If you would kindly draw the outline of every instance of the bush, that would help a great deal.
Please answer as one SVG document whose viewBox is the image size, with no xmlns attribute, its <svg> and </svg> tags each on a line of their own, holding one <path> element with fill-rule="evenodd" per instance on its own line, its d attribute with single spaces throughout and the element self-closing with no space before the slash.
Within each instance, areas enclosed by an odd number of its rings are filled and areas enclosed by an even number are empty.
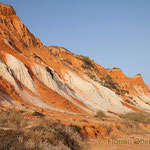
<svg viewBox="0 0 150 150">
<path fill-rule="evenodd" d="M 11 114 L 13 113 L 7 113 L 3 112 L 0 114 L 4 117 L 0 117 L 0 121 L 1 123 L 4 127 L 8 127 L 8 125 L 10 125 L 8 120 L 12 121 L 11 126 L 9 126 L 10 129 L 6 130 L 1 129 L 0 132 L 0 150 L 6 149 L 9 150 L 15 149 L 20 150 L 28 150 L 26 149 L 35 150 L 81 150 L 85 150 L 88 148 L 87 147 L 81 136 L 80 136 L 78 132 L 75 132 L 75 130 L 78 131 L 80 130 L 80 127 L 73 125 L 71 127 L 63 125 L 59 123 L 57 123 L 51 122 L 43 118 L 37 118 L 35 123 L 33 124 L 32 122 L 32 127 L 28 128 L 23 128 L 20 123 L 26 121 L 23 116 L 21 118 L 19 113 L 17 112 L 12 112 L 15 113 L 15 117 Z M 16 122 L 18 122 L 17 127 L 12 129 L 12 127 L 16 126 Z M 14 117 L 15 119 L 13 122 Z"/>
<path fill-rule="evenodd" d="M 145 135 L 145 134 L 150 132 L 146 129 L 144 128 L 141 128 L 139 124 L 136 122 L 127 120 L 123 120 L 123 122 L 122 123 L 126 126 L 124 127 L 119 128 L 119 130 L 128 135 L 135 134 L 141 134 Z"/>
<path fill-rule="evenodd" d="M 76 125 L 72 125 L 71 123 L 70 127 L 75 131 L 79 133 L 81 130 L 82 129 L 78 126 Z"/>
<path fill-rule="evenodd" d="M 83 61 L 84 63 L 85 64 L 80 66 L 84 69 L 90 69 L 94 67 L 94 66 L 92 62 L 89 57 L 83 56 L 79 56 L 81 57 L 76 57 L 79 59 Z"/>
<path fill-rule="evenodd" d="M 36 111 L 31 115 L 35 116 L 44 117 L 43 113 L 41 113 Z"/>
<path fill-rule="evenodd" d="M 121 89 L 121 91 L 120 91 L 122 95 L 129 94 L 129 91 Z"/>
<path fill-rule="evenodd" d="M 7 110 L 9 111 L 3 112 L 0 114 L 1 115 L 0 118 L 0 127 L 4 127 L 8 128 L 19 129 L 24 127 L 28 124 L 27 123 L 26 119 L 21 119 L 24 118 L 23 113 L 19 111 L 20 112 L 16 112 L 15 110 Z"/>
<path fill-rule="evenodd" d="M 103 81 L 102 84 L 104 86 L 114 91 L 115 91 L 116 94 L 120 95 L 120 89 L 118 89 L 118 84 L 117 83 L 113 81 L 112 77 L 109 75 L 105 76 L 107 77 L 100 79 Z"/>
<path fill-rule="evenodd" d="M 126 102 L 132 105 L 136 105 L 134 103 L 127 99 L 125 99 L 125 103 Z"/>
<path fill-rule="evenodd" d="M 100 110 L 96 112 L 98 113 L 94 116 L 97 118 L 106 118 L 107 116 L 103 111 Z"/>
<path fill-rule="evenodd" d="M 23 132 L 14 130 L 5 130 L 7 131 L 3 130 L 0 130 L 0 150 L 10 150 L 15 149 L 19 150 L 23 150 L 27 149 L 25 148 L 25 144 L 24 146 L 20 141 L 19 143 L 19 138 L 22 137 L 23 137 Z"/>
<path fill-rule="evenodd" d="M 130 120 L 136 122 L 148 124 L 150 123 L 150 114 L 149 113 L 135 112 L 130 112 L 125 114 L 121 114 L 118 116 L 126 120 Z"/>
<path fill-rule="evenodd" d="M 107 129 L 107 134 L 110 135 L 111 134 L 113 130 L 112 127 L 111 127 L 106 124 L 101 124 L 102 127 L 106 129 Z"/>
<path fill-rule="evenodd" d="M 63 61 L 64 61 L 70 65 L 72 65 L 72 62 L 69 61 L 64 59 Z"/>
<path fill-rule="evenodd" d="M 108 87 L 110 89 L 116 89 L 114 90 L 119 91 L 119 89 L 117 87 L 117 83 L 113 81 L 112 77 L 109 75 L 108 75 L 103 79 L 104 81 L 104 86 Z"/>
<path fill-rule="evenodd" d="M 93 75 L 89 72 L 84 73 L 87 74 L 91 79 L 96 80 L 96 79 L 95 75 Z"/>
</svg>

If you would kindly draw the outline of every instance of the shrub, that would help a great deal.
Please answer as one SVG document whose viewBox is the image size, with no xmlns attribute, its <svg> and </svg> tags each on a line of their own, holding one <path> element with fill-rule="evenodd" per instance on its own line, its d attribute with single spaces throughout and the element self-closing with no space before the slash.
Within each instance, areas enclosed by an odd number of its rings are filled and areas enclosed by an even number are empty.
<svg viewBox="0 0 150 150">
<path fill-rule="evenodd" d="M 122 122 L 125 126 L 126 127 L 121 127 L 120 130 L 121 131 L 126 134 L 128 135 L 135 134 L 142 134 L 149 133 L 149 131 L 147 129 L 141 128 L 139 124 L 136 122 L 127 120 L 123 120 L 123 122 Z"/>
<path fill-rule="evenodd" d="M 127 93 L 128 94 L 130 93 L 126 90 L 119 89 L 119 86 L 116 81 L 115 83 L 110 75 L 108 75 L 104 78 L 101 78 L 101 84 L 106 87 L 109 88 L 109 89 L 114 91 L 117 95 L 125 95 Z"/>
<path fill-rule="evenodd" d="M 108 127 L 107 130 L 107 134 L 110 135 L 110 134 L 113 130 L 112 127 Z"/>
<path fill-rule="evenodd" d="M 113 130 L 112 127 L 111 127 L 106 124 L 101 124 L 102 127 L 106 129 L 107 129 L 107 134 L 110 135 L 111 134 Z"/>
<path fill-rule="evenodd" d="M 126 102 L 132 105 L 136 105 L 134 103 L 127 99 L 125 99 L 125 103 Z"/>
<path fill-rule="evenodd" d="M 64 59 L 63 61 L 64 61 L 70 65 L 72 65 L 72 62 L 69 61 Z"/>
<path fill-rule="evenodd" d="M 85 65 L 82 64 L 81 67 L 84 69 L 89 69 L 89 67 Z"/>
<path fill-rule="evenodd" d="M 43 113 L 41 113 L 36 111 L 31 115 L 35 116 L 44 117 Z"/>
<path fill-rule="evenodd" d="M 106 77 L 101 80 L 105 80 L 104 81 L 103 85 L 106 87 L 107 87 L 112 90 L 113 88 L 116 92 L 120 92 L 120 90 L 116 87 L 118 86 L 116 82 L 115 83 L 110 75 L 107 75 Z"/>
<path fill-rule="evenodd" d="M 26 119 L 21 119 L 24 118 L 23 113 L 24 112 L 17 112 L 14 110 L 9 110 L 5 112 L 2 112 L 0 115 L 1 115 L 0 118 L 0 127 L 5 127 L 9 128 L 18 129 L 25 127 L 27 124 L 27 123 Z"/>
<path fill-rule="evenodd" d="M 121 91 L 120 91 L 122 95 L 129 94 L 129 91 L 121 89 Z"/>
<path fill-rule="evenodd" d="M 79 121 L 81 122 L 90 123 L 86 120 L 84 119 L 82 120 Z"/>
<path fill-rule="evenodd" d="M 77 150 L 86 149 L 84 144 L 83 140 L 79 134 L 73 130 L 73 128 L 77 130 L 77 129 L 79 130 L 78 126 L 73 125 L 72 127 L 66 126 L 58 123 L 54 123 L 50 122 L 47 120 L 44 119 L 40 121 L 38 125 L 37 125 L 31 129 L 32 133 L 32 135 L 30 139 L 33 142 L 35 142 L 34 146 L 35 145 L 39 145 L 37 144 L 41 143 L 41 145 L 47 145 L 47 150 L 51 145 L 53 148 L 60 149 L 60 150 L 64 148 L 69 150 L 72 149 Z M 61 143 L 61 147 L 57 144 L 60 143 Z M 31 146 L 30 148 L 32 148 Z"/>
<path fill-rule="evenodd" d="M 150 114 L 149 113 L 135 112 L 130 112 L 125 114 L 121 114 L 118 116 L 126 120 L 130 120 L 136 122 L 148 124 L 150 123 Z"/>
<path fill-rule="evenodd" d="M 79 133 L 81 130 L 82 129 L 78 126 L 76 125 L 72 125 L 71 123 L 70 127 L 75 131 Z"/>
<path fill-rule="evenodd" d="M 19 143 L 19 139 L 18 141 L 19 137 L 23 137 L 23 132 L 14 130 L 5 130 L 7 131 L 3 130 L 0 130 L 0 150 L 10 150 L 15 149 L 19 150 L 23 150 L 27 149 L 25 148 L 25 144 L 24 146 L 20 141 Z"/>
<path fill-rule="evenodd" d="M 97 118 L 106 118 L 107 116 L 103 111 L 100 110 L 96 112 L 98 113 L 94 116 Z"/>
<path fill-rule="evenodd" d="M 35 150 L 86 150 L 87 146 L 78 132 L 74 132 L 76 131 L 74 130 L 79 131 L 80 127 L 73 125 L 71 127 L 63 125 L 59 123 L 50 122 L 50 121 L 43 118 L 37 118 L 35 123 L 32 124 L 32 127 L 28 128 L 23 128 L 20 123 L 26 121 L 22 115 L 20 118 L 20 113 L 16 112 L 10 113 L 3 112 L 1 113 L 2 117 L 2 119 L 0 116 L 0 122 L 4 127 L 8 127 L 10 128 L 12 129 L 5 130 L 1 129 L 0 132 L 0 150 L 6 149 L 9 150 L 15 149 L 20 150 L 28 150 L 26 149 Z M 8 120 L 12 120 L 11 126 L 7 126 L 9 125 Z M 16 128 L 12 128 L 14 126 L 16 127 L 16 122 L 18 123 Z M 15 113 L 15 117 L 11 114 L 13 114 Z M 14 117 L 16 119 L 13 121 Z"/>
<path fill-rule="evenodd" d="M 81 57 L 76 57 L 79 59 L 83 61 L 84 63 L 85 64 L 80 66 L 85 69 L 90 69 L 94 67 L 93 63 L 92 62 L 89 57 L 83 56 L 79 56 Z"/>
<path fill-rule="evenodd" d="M 84 73 L 87 74 L 91 79 L 96 80 L 96 79 L 95 75 L 93 75 L 89 72 Z"/>
<path fill-rule="evenodd" d="M 40 57 L 35 54 L 33 54 L 34 58 L 36 58 L 40 60 L 41 61 L 43 61 Z"/>
</svg>

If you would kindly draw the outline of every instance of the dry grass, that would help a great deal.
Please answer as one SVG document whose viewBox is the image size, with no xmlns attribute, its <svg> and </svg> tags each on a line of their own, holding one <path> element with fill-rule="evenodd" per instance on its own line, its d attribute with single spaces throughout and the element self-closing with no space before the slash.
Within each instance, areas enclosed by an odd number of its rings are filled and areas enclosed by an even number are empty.
<svg viewBox="0 0 150 150">
<path fill-rule="evenodd" d="M 9 110 L 5 112 L 1 112 L 0 115 L 0 127 L 10 128 L 15 129 L 19 129 L 25 127 L 27 124 L 27 120 L 22 118 L 24 118 L 24 117 L 22 113 L 23 112 L 17 112 L 14 110 Z"/>
<path fill-rule="evenodd" d="M 0 126 L 11 128 L 12 129 L 6 130 L 1 129 L 0 132 L 0 150 L 5 150 L 3 149 L 10 150 L 14 149 L 21 150 L 85 150 L 87 149 L 87 145 L 78 132 L 75 132 L 71 127 L 67 126 L 57 123 L 53 123 L 43 118 L 39 118 L 35 125 L 30 128 L 27 129 L 25 124 L 23 123 L 27 121 L 25 120 L 22 113 L 11 112 L 2 112 L 1 115 L 0 122 Z"/>
<path fill-rule="evenodd" d="M 102 111 L 100 110 L 96 112 L 98 113 L 94 116 L 97 118 L 101 118 L 102 119 L 107 117 L 107 115 Z"/>
<path fill-rule="evenodd" d="M 135 134 L 143 134 L 144 135 L 149 133 L 149 131 L 145 128 L 141 128 L 141 127 L 137 122 L 129 121 L 125 121 L 125 119 L 122 123 L 126 126 L 121 128 L 120 127 L 120 131 L 121 131 L 126 134 L 128 135 Z"/>
<path fill-rule="evenodd" d="M 136 112 L 129 112 L 131 113 L 121 114 L 118 116 L 122 118 L 125 120 L 129 120 L 140 123 L 149 124 L 150 122 L 150 113 L 146 113 Z"/>
<path fill-rule="evenodd" d="M 120 130 L 126 134 L 146 134 L 150 132 L 145 128 L 143 128 L 138 124 L 140 123 L 145 124 L 149 124 L 150 122 L 150 114 L 148 113 L 135 112 L 132 112 L 124 114 L 119 114 L 119 117 L 123 119 L 122 122 L 125 126 L 124 128 L 120 128 Z"/>
</svg>

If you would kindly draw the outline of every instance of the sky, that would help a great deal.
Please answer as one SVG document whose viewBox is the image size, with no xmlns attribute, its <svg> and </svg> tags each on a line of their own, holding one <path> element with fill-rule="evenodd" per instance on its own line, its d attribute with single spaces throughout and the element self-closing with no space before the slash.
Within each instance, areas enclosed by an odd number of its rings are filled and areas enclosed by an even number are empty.
<svg viewBox="0 0 150 150">
<path fill-rule="evenodd" d="M 127 76 L 132 77 L 140 73 L 146 83 L 150 88 L 150 0 L 42 0 L 0 0 L 3 3 L 12 5 L 16 11 L 17 15 L 21 20 L 29 29 L 32 33 L 42 41 L 44 45 L 48 46 L 52 45 L 64 47 L 76 54 L 81 54 L 85 56 L 88 56 L 96 62 L 106 68 L 111 68 L 115 67 L 120 68 Z"/>
</svg>

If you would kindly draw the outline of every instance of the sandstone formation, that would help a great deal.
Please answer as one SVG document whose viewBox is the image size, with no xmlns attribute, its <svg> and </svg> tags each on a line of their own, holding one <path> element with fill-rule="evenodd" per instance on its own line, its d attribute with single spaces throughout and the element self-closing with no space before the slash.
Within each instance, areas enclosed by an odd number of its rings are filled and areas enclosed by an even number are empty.
<svg viewBox="0 0 150 150">
<path fill-rule="evenodd" d="M 42 109 L 48 115 L 55 113 L 59 116 L 60 114 L 68 117 L 70 115 L 92 117 L 99 110 L 104 111 L 107 115 L 113 116 L 117 113 L 123 113 L 135 111 L 139 111 L 150 112 L 150 89 L 144 82 L 140 74 L 133 78 L 127 77 L 119 68 L 110 69 L 106 69 L 88 58 L 84 56 L 71 53 L 69 50 L 61 47 L 51 46 L 47 47 L 43 45 L 39 39 L 34 36 L 20 20 L 16 15 L 15 10 L 10 6 L 0 3 L 0 109 L 5 108 L 10 108 L 14 107 L 19 110 L 30 112 L 38 111 Z M 87 126 L 81 126 L 85 128 L 84 133 L 90 132 L 94 133 L 92 125 Z M 102 130 L 100 126 L 95 128 Z"/>
</svg>

